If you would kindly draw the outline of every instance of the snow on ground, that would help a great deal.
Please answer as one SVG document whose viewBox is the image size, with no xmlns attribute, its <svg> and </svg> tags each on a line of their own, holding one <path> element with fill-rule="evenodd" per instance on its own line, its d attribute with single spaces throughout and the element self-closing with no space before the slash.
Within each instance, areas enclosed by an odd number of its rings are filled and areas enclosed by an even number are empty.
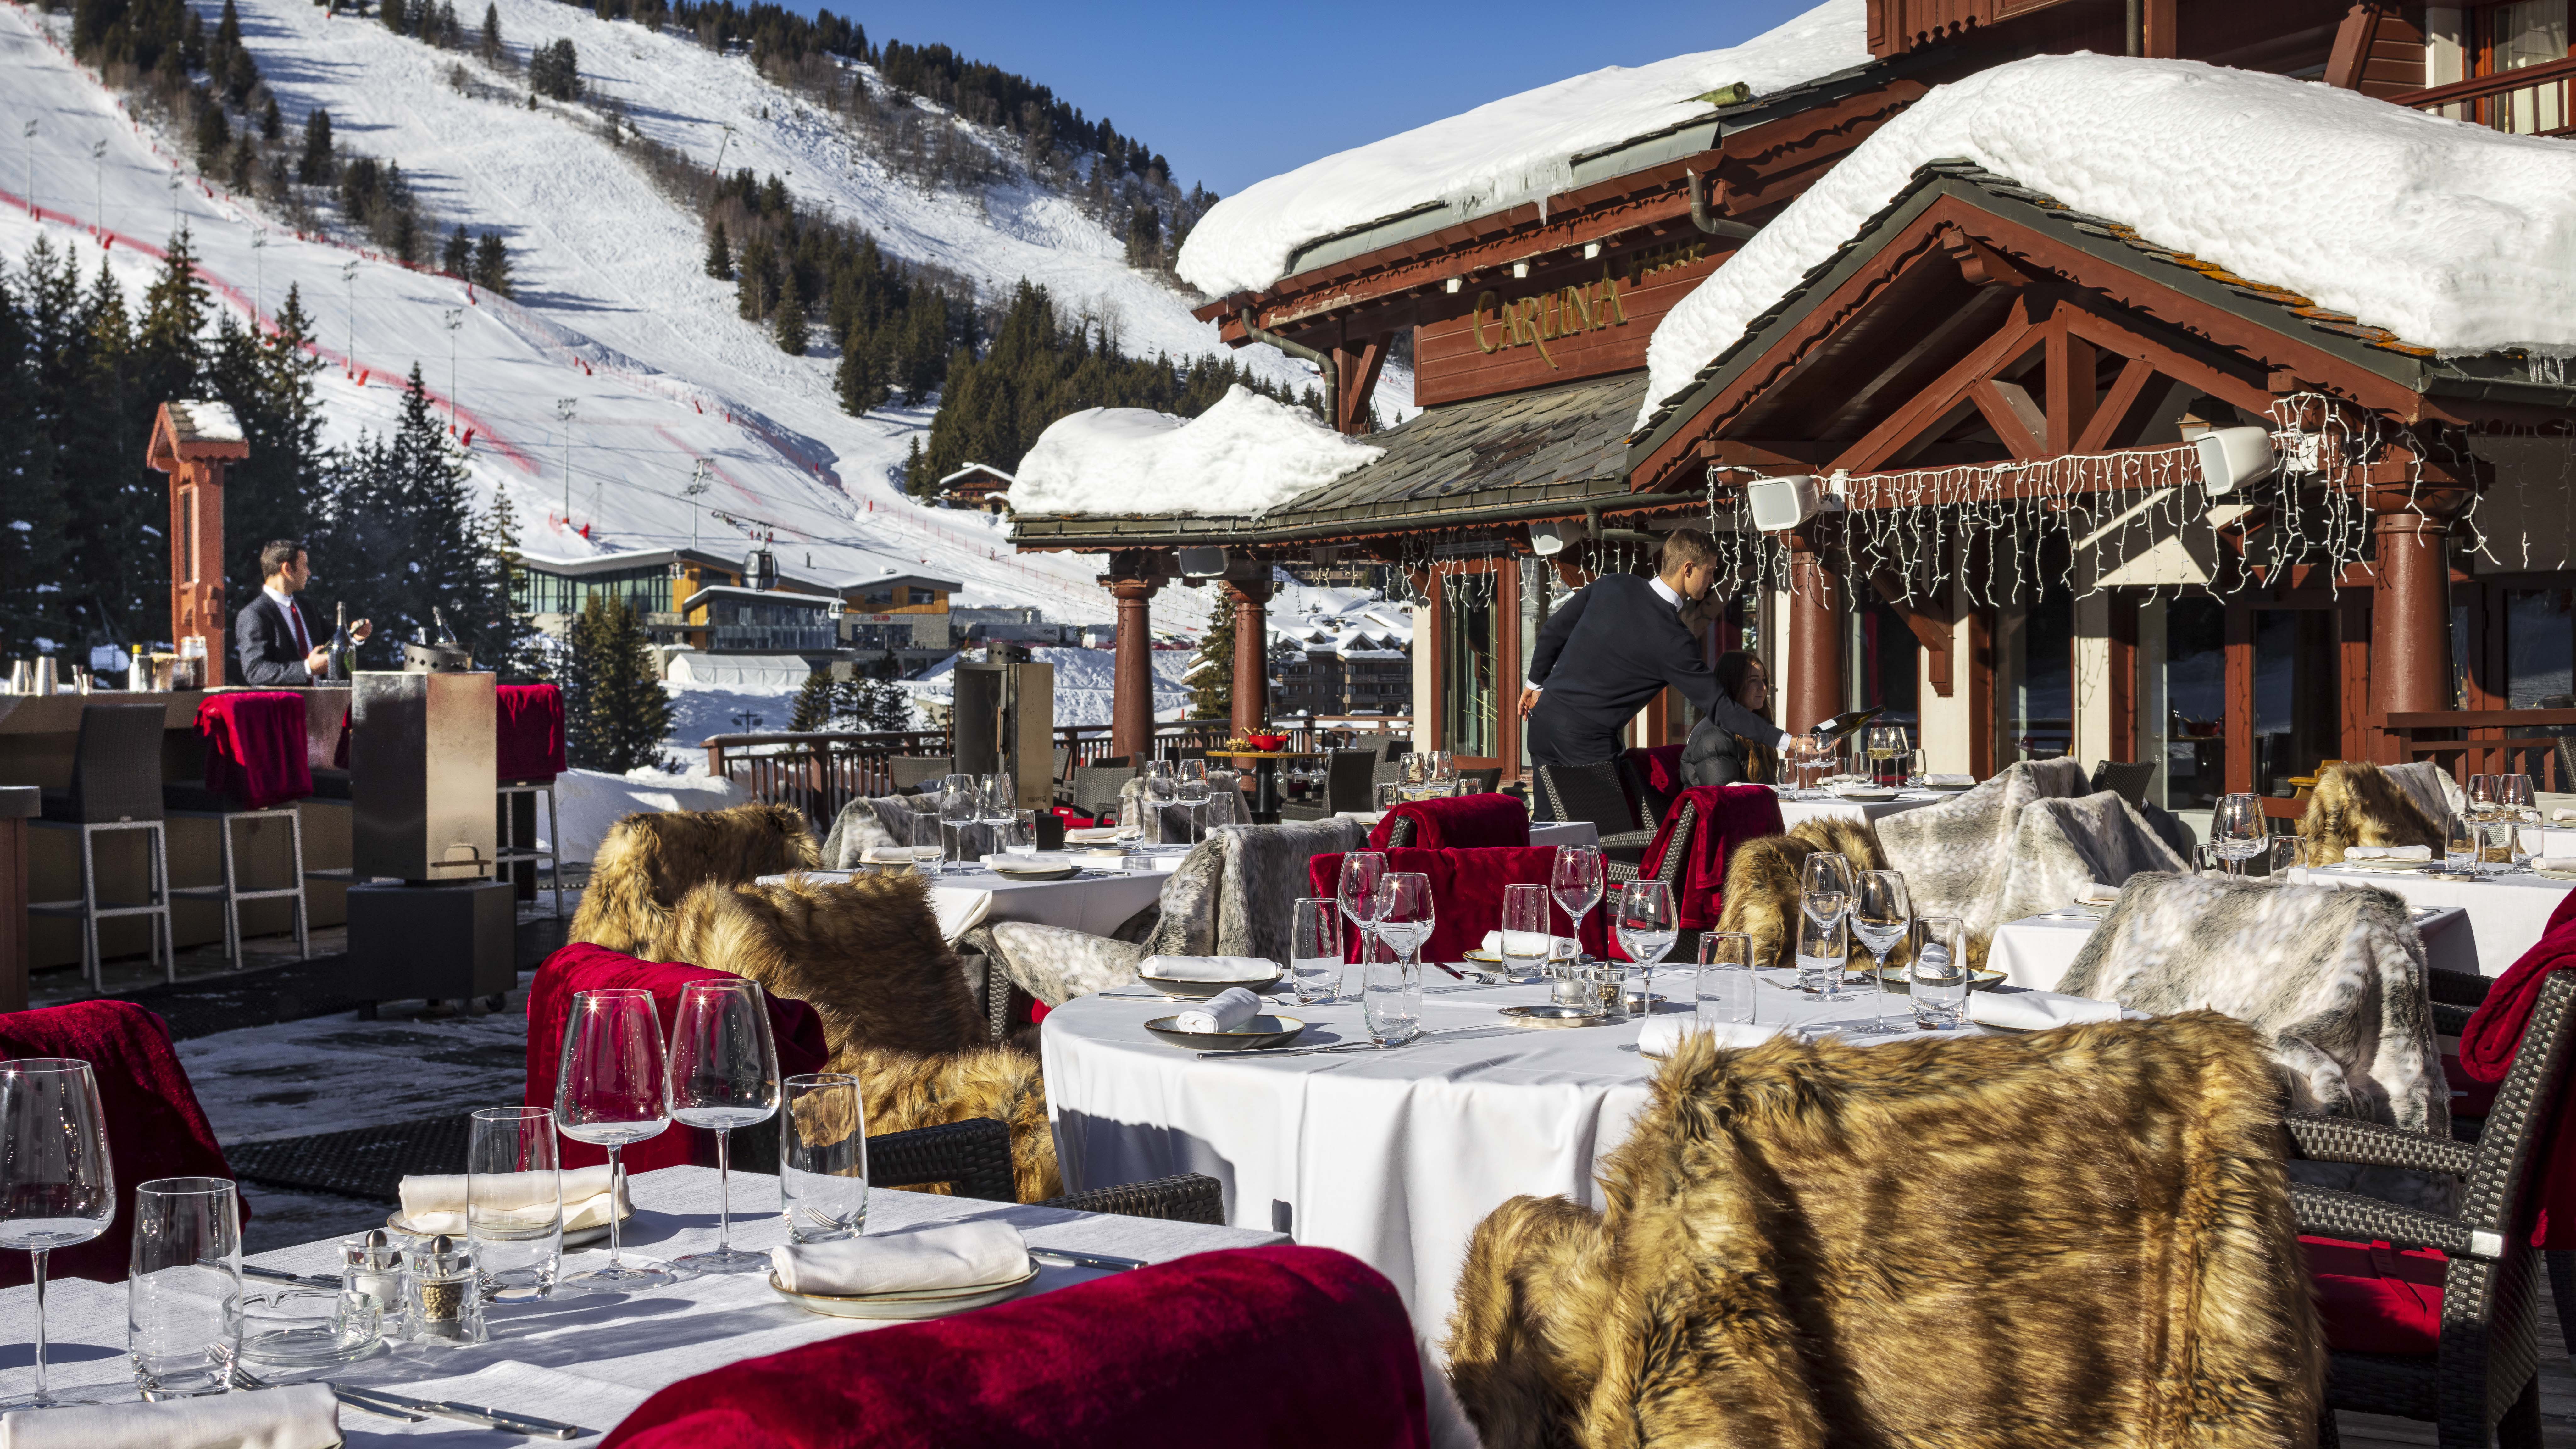
<svg viewBox="0 0 2576 1449">
<path fill-rule="evenodd" d="M 1570 188 L 1574 157 L 1688 120 L 1708 109 L 1697 97 L 1742 82 L 1757 96 L 1867 63 L 1865 0 L 1829 1 L 1736 47 L 1674 57 L 1638 67 L 1609 67 L 1489 103 L 1474 110 L 1307 164 L 1220 201 L 1187 236 L 1177 266 L 1184 279 L 1214 295 L 1263 288 L 1285 274 L 1293 251 L 1307 242 L 1435 202 L 1455 203 L 1476 215 L 1541 200 Z"/>
<path fill-rule="evenodd" d="M 1058 726 L 1108 726 L 1112 721 L 1115 651 L 1077 646 L 1037 646 L 1030 649 L 1030 660 L 1054 665 L 1053 691 L 1054 719 Z M 1185 719 L 1190 687 L 1183 677 L 1195 653 L 1192 649 L 1156 648 L 1149 651 L 1153 673 L 1154 715 L 1157 720 Z M 918 679 L 897 682 L 918 701 L 946 704 L 953 698 L 953 672 L 957 659 L 953 657 L 924 671 Z"/>
<path fill-rule="evenodd" d="M 740 789 L 728 781 L 701 774 L 675 774 L 641 768 L 622 776 L 575 768 L 556 777 L 555 802 L 564 838 L 560 853 L 565 862 L 590 862 L 610 827 L 625 816 L 640 811 L 698 811 L 722 809 L 745 801 Z M 547 834 L 545 820 L 539 819 L 541 844 Z"/>
<path fill-rule="evenodd" d="M 2576 351 L 2576 150 L 2559 140 L 2511 135 L 2410 110 L 2347 90 L 2196 62 L 2069 55 L 2028 58 L 1939 87 L 1856 148 L 1669 314 L 1654 333 L 1642 420 L 1894 197 L 1923 162 L 1962 157 L 2085 211 L 2129 224 L 2145 236 L 2448 353 L 2477 353 L 2513 345 Z"/>
<path fill-rule="evenodd" d="M 1048 426 L 1022 462 L 1012 492 L 1013 509 L 1021 515 L 1185 515 L 1258 517 L 1330 482 L 1384 453 L 1326 427 L 1301 408 L 1289 407 L 1237 385 L 1202 415 L 1188 419 L 1144 409 L 1098 407 L 1074 413 Z"/>
</svg>

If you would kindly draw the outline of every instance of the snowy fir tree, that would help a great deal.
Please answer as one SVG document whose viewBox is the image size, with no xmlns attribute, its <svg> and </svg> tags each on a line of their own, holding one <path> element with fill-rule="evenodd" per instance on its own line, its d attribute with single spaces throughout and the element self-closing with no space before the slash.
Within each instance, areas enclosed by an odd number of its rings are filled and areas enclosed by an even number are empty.
<svg viewBox="0 0 2576 1449">
<path fill-rule="evenodd" d="M 554 100 L 569 102 L 578 99 L 582 92 L 576 48 L 570 38 L 561 38 L 536 50 L 530 63 L 529 78 L 532 89 L 538 94 Z"/>
<path fill-rule="evenodd" d="M 262 584 L 257 552 L 272 539 L 312 540 L 327 506 L 332 460 L 320 442 L 323 418 L 311 380 L 324 364 L 308 350 L 314 336 L 298 288 L 291 288 L 275 315 L 275 330 L 264 337 L 240 326 L 228 314 L 220 318 L 207 365 L 207 390 L 232 406 L 250 446 L 250 456 L 227 469 L 225 496 L 227 614 L 246 605 Z M 323 555 L 313 561 L 327 575 L 334 561 Z"/>
<path fill-rule="evenodd" d="M 34 325 L 20 287 L 0 274 L 0 578 L 25 581 L 25 586 L 0 589 L 0 657 L 26 658 L 39 652 L 38 640 L 62 641 L 72 634 L 62 608 L 62 584 L 66 559 L 66 514 L 54 468 L 54 444 L 41 403 Z"/>
<path fill-rule="evenodd" d="M 477 244 L 474 255 L 471 278 L 478 287 L 507 298 L 514 296 L 510 262 L 506 245 L 498 233 L 485 232 Z"/>
<path fill-rule="evenodd" d="M 832 727 L 837 691 L 828 669 L 813 669 L 794 698 L 788 729 L 800 733 L 822 731 Z"/>
<path fill-rule="evenodd" d="M 723 222 L 719 220 L 712 224 L 708 249 L 704 265 L 705 275 L 717 280 L 733 280 L 734 266 L 727 232 Z"/>
<path fill-rule="evenodd" d="M 771 318 L 773 338 L 780 350 L 790 355 L 803 355 L 807 346 L 808 325 L 804 307 L 791 269 L 783 278 Z"/>
<path fill-rule="evenodd" d="M 1190 667 L 1190 719 L 1227 719 L 1231 717 L 1235 643 L 1234 612 L 1220 595 L 1210 615 L 1210 622 Z"/>
<path fill-rule="evenodd" d="M 473 243 L 463 225 L 459 224 L 454 228 L 441 251 L 440 270 L 452 276 L 463 278 L 471 276 L 473 259 Z"/>
<path fill-rule="evenodd" d="M 296 175 L 299 182 L 305 185 L 323 185 L 333 180 L 336 168 L 330 116 L 327 109 L 317 108 L 309 114 L 304 128 L 303 139 Z"/>
<path fill-rule="evenodd" d="M 655 671 L 650 644 L 641 620 L 621 596 L 593 594 L 574 625 L 564 687 L 567 722 L 567 750 L 572 765 L 620 774 L 659 761 L 662 740 L 671 729 L 671 705 Z"/>
</svg>

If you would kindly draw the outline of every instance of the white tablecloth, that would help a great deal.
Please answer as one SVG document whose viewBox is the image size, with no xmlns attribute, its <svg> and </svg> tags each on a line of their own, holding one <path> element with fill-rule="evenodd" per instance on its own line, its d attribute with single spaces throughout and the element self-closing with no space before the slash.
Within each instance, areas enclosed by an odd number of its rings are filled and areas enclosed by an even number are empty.
<svg viewBox="0 0 2576 1449">
<path fill-rule="evenodd" d="M 661 1290 L 489 1306 L 490 1343 L 472 1349 L 440 1350 L 406 1346 L 333 1375 L 409 1394 L 523 1411 L 604 1432 L 658 1388 L 715 1367 L 876 1326 L 865 1322 L 814 1315 L 779 1299 L 755 1273 L 692 1279 Z M 995 1217 L 1018 1224 L 1030 1245 L 1152 1262 L 1279 1241 L 1278 1234 L 881 1190 L 869 1195 L 869 1229 L 879 1231 L 928 1222 Z M 133 1383 L 126 1353 L 126 1289 L 123 1284 L 57 1278 L 47 1288 L 52 1386 Z M 627 1254 L 659 1260 L 714 1247 L 717 1174 L 709 1168 L 679 1167 L 636 1175 L 630 1184 L 639 1215 L 624 1242 Z M 761 1251 L 786 1241 L 775 1177 L 737 1172 L 732 1175 L 733 1243 Z M 531 1442 L 437 1417 L 413 1425 L 342 1406 L 342 1428 L 351 1447 L 398 1435 L 435 1435 L 460 1449 Z M 0 1293 L 0 1334 L 9 1344 L 0 1397 L 16 1396 L 32 1388 L 33 1288 L 21 1286 Z M 337 1274 L 337 1247 L 321 1242 L 254 1256 L 250 1260 L 298 1272 Z M 1100 1271 L 1043 1264 L 1031 1293 L 1107 1276 Z M 606 1261 L 606 1246 L 566 1255 L 567 1271 L 579 1271 Z"/>
<path fill-rule="evenodd" d="M 2468 913 L 2468 928 L 2474 942 L 2475 968 L 2460 966 L 2490 977 L 2500 975 L 2541 937 L 2548 918 L 2575 883 L 2514 871 L 2474 879 L 2413 872 L 2359 871 L 2337 866 L 2291 871 L 2292 879 L 2327 885 L 2376 885 L 2394 891 L 2416 906 L 2459 907 Z"/>
<path fill-rule="evenodd" d="M 2007 923 L 1995 930 L 1987 966 L 2006 972 L 2006 984 L 2054 991 L 2097 925 L 2100 918 L 2073 913 L 2035 916 Z M 2435 908 L 2428 914 L 2417 914 L 2414 922 L 2426 945 L 2428 966 L 2478 975 L 2480 968 L 2468 913 L 2455 908 Z"/>
<path fill-rule="evenodd" d="M 1785 829 L 1808 820 L 1834 818 L 1862 821 L 1873 821 L 1888 815 L 1937 803 L 1952 796 L 1941 792 L 1905 791 L 1888 801 L 1860 801 L 1841 799 L 1810 801 L 1794 801 L 1783 797 L 1779 803 Z"/>
<path fill-rule="evenodd" d="M 1105 936 L 1136 913 L 1157 901 L 1169 873 L 1153 871 L 1087 873 L 1069 880 L 1036 882 L 1011 880 L 980 866 L 951 869 L 935 881 L 930 894 L 949 938 L 981 921 L 1012 920 L 1067 927 Z M 848 879 L 854 872 L 812 871 L 807 876 L 827 880 Z M 763 876 L 759 883 L 772 884 L 785 880 L 785 876 Z M 990 897 L 980 915 L 972 908 L 984 897 Z"/>
<path fill-rule="evenodd" d="M 1598 1208 L 1595 1160 L 1623 1140 L 1646 1099 L 1653 1063 L 1636 1052 L 1641 1025 L 1532 1031 L 1504 1025 L 1497 1008 L 1547 1000 L 1544 985 L 1475 986 L 1425 967 L 1424 1041 L 1391 1051 L 1295 1057 L 1248 1054 L 1206 1059 L 1154 1040 L 1141 1023 L 1174 1010 L 1166 999 L 1131 988 L 1079 998 L 1050 1013 L 1040 1032 L 1050 1110 L 1067 1189 L 1201 1171 L 1225 1182 L 1229 1223 L 1288 1232 L 1300 1243 L 1348 1251 L 1387 1274 L 1403 1295 L 1424 1348 L 1444 1335 L 1468 1239 L 1479 1222 L 1514 1194 L 1563 1195 Z M 1756 989 L 1758 1021 L 1811 1022 L 1874 1017 L 1878 994 L 1830 1004 L 1767 985 Z M 1355 989 L 1331 1004 L 1267 1008 L 1310 1023 L 1300 1045 L 1367 1040 Z M 1475 1442 L 1437 1371 L 1428 1372 L 1435 1443 Z M 1653 985 L 1676 1012 L 1693 1008 L 1695 974 L 1687 967 L 1658 970 Z"/>
</svg>

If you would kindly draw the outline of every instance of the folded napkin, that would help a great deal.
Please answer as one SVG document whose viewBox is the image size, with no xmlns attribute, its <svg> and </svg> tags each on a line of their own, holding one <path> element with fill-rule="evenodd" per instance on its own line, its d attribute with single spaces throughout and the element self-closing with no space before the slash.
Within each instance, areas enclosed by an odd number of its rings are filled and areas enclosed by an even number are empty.
<svg viewBox="0 0 2576 1449">
<path fill-rule="evenodd" d="M 2576 821 L 2576 809 L 2562 807 L 2553 810 L 2551 814 L 2552 820 L 2561 822 Z"/>
<path fill-rule="evenodd" d="M 1209 1033 L 1233 1031 L 1246 1025 L 1259 1013 L 1262 1003 L 1258 997 L 1243 987 L 1232 987 L 1207 1000 L 1180 1011 L 1174 1018 L 1174 1029 L 1186 1032 Z"/>
<path fill-rule="evenodd" d="M 1573 937 L 1551 936 L 1551 956 L 1558 959 L 1575 957 L 1580 954 L 1579 944 Z M 1498 931 L 1488 931 L 1481 942 L 1482 949 L 1498 956 L 1502 955 L 1502 933 Z"/>
<path fill-rule="evenodd" d="M 816 1243 L 785 1245 L 771 1249 L 773 1270 L 779 1286 L 791 1292 L 836 1296 L 928 1291 L 1006 1282 L 1028 1274 L 1029 1258 L 1019 1231 L 1008 1223 L 983 1219 Z"/>
<path fill-rule="evenodd" d="M 1200 982 L 1265 981 L 1279 974 L 1279 965 L 1265 959 L 1240 956 L 1205 956 L 1157 955 L 1146 958 L 1139 966 L 1139 975 L 1147 978 Z"/>
<path fill-rule="evenodd" d="M 1783 1029 L 1780 1024 L 1733 1023 L 1703 1024 L 1693 1015 L 1674 1014 L 1651 1018 L 1641 1030 L 1638 1045 L 1641 1055 L 1667 1056 L 1677 1047 L 1684 1036 L 1695 1032 L 1713 1034 L 1721 1047 L 1750 1047 L 1781 1033 Z"/>
<path fill-rule="evenodd" d="M 869 846 L 862 854 L 862 863 L 874 865 L 912 865 L 919 861 L 913 847 L 906 845 Z"/>
<path fill-rule="evenodd" d="M 1033 871 L 1060 870 L 1074 866 L 1077 861 L 1067 852 L 1034 852 L 1020 855 L 1001 853 L 983 855 L 979 861 L 988 868 L 999 870 L 1006 866 L 1014 869 Z"/>
<path fill-rule="evenodd" d="M 2078 904 L 2097 905 L 2109 905 L 2117 903 L 2122 887 L 2096 881 L 2078 888 L 2073 898 Z"/>
<path fill-rule="evenodd" d="M 1067 829 L 1064 836 L 1068 843 L 1089 843 L 1115 841 L 1119 829 L 1113 825 Z"/>
<path fill-rule="evenodd" d="M 943 939 L 953 943 L 966 932 L 983 923 L 992 911 L 995 894 L 992 890 L 961 886 L 933 886 L 929 893 L 930 902 Z"/>
<path fill-rule="evenodd" d="M 1930 774 L 1925 777 L 1925 783 L 1930 786 L 1971 786 L 1976 782 L 1972 774 Z"/>
<path fill-rule="evenodd" d="M 336 1398 L 327 1384 L 309 1383 L 254 1392 L 237 1392 L 159 1402 L 133 1402 L 15 1411 L 0 1416 L 0 1449 L 328 1449 L 341 1443 Z"/>
<path fill-rule="evenodd" d="M 2343 852 L 2347 858 L 2369 860 L 2381 859 L 2400 861 L 2429 861 L 2432 857 L 2432 848 L 2422 845 L 2393 847 L 2350 846 Z"/>
<path fill-rule="evenodd" d="M 608 1225 L 610 1170 L 605 1164 L 553 1173 L 535 1172 L 490 1175 L 498 1184 L 487 1189 L 487 1203 L 508 1220 L 524 1215 L 541 1224 L 554 1179 L 559 1177 L 564 1231 L 574 1232 Z M 462 1235 L 467 1231 L 468 1175 L 404 1176 L 399 1186 L 403 1217 L 412 1228 L 424 1234 Z M 617 1193 L 621 1217 L 633 1213 L 623 1180 Z"/>
<path fill-rule="evenodd" d="M 2120 1019 L 2124 1013 L 2119 1004 L 2045 991 L 1995 989 L 1968 993 L 1968 1015 L 1979 1024 L 2026 1030 L 2041 1030 L 2069 1024 Z"/>
</svg>

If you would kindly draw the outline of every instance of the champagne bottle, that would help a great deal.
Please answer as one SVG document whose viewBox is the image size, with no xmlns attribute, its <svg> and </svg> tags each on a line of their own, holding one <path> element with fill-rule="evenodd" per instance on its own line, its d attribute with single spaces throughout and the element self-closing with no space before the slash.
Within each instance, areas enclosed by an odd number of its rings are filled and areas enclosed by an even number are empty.
<svg viewBox="0 0 2576 1449">
<path fill-rule="evenodd" d="M 1847 737 L 1856 732 L 1883 712 L 1883 708 L 1872 708 L 1867 710 L 1849 711 L 1838 714 L 1814 726 L 1812 733 L 1836 739 Z"/>
<path fill-rule="evenodd" d="M 344 600 L 335 604 L 335 631 L 326 651 L 325 680 L 337 683 L 348 682 L 353 664 L 354 646 L 347 631 Z"/>
<path fill-rule="evenodd" d="M 437 644 L 445 648 L 454 648 L 461 647 L 452 629 L 446 623 L 443 616 L 443 608 L 433 605 L 433 619 L 437 632 Z"/>
</svg>

